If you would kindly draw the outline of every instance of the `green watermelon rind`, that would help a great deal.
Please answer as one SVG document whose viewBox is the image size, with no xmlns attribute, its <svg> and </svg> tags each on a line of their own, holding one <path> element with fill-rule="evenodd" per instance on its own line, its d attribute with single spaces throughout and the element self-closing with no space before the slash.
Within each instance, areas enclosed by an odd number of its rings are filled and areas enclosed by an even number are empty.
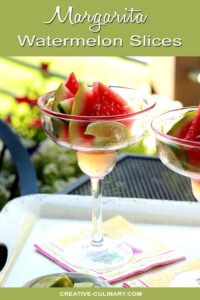
<svg viewBox="0 0 200 300">
<path fill-rule="evenodd" d="M 183 125 L 186 126 L 189 122 L 193 121 L 194 118 L 196 114 L 196 111 L 191 111 L 193 112 L 189 112 L 184 115 L 182 119 L 181 119 L 173 125 L 171 129 L 167 132 L 167 134 L 172 136 L 177 137 L 179 136 L 181 131 L 183 127 Z"/>
<path fill-rule="evenodd" d="M 80 115 L 83 113 L 85 105 L 85 98 L 88 91 L 88 88 L 85 82 L 82 82 L 75 96 L 72 108 L 71 115 Z M 80 137 L 80 126 L 79 121 L 71 120 L 69 124 L 69 137 L 72 144 L 74 144 L 75 140 L 77 142 Z M 82 122 L 81 120 L 80 122 Z"/>
<path fill-rule="evenodd" d="M 57 106 L 59 111 L 62 113 L 70 115 L 68 114 L 71 114 L 72 110 L 72 106 L 70 101 L 69 100 L 69 99 L 65 99 L 65 100 L 58 102 Z M 72 99 L 70 97 L 71 101 Z"/>
<path fill-rule="evenodd" d="M 68 89 L 62 82 L 57 89 L 56 91 L 54 100 L 52 104 L 52 110 L 56 112 L 59 112 L 59 110 L 57 106 L 58 103 L 66 99 L 66 94 L 70 92 L 71 93 Z"/>
<path fill-rule="evenodd" d="M 62 138 L 66 136 L 66 126 L 69 122 L 68 120 L 53 118 L 52 117 L 52 122 L 53 134 L 57 139 Z"/>
<path fill-rule="evenodd" d="M 180 167 L 184 170 L 188 170 L 189 166 L 189 154 L 187 149 L 183 148 L 183 146 L 175 145 L 177 144 L 171 143 L 163 142 L 168 148 L 169 151 L 170 149 L 171 155 L 174 155 L 174 158 L 180 163 Z M 185 114 L 182 119 L 181 119 L 173 125 L 171 129 L 166 134 L 174 137 L 178 137 L 179 136 L 181 131 L 188 123 L 192 122 L 196 114 L 196 111 L 192 111 Z"/>
<path fill-rule="evenodd" d="M 175 144 L 169 143 L 165 141 L 162 141 L 162 143 L 166 148 L 167 146 L 167 150 L 165 150 L 167 154 L 168 160 L 170 161 L 174 161 L 180 168 L 184 170 L 188 170 L 189 162 L 189 154 L 187 150 L 180 146 Z M 163 146 L 162 147 L 163 149 Z"/>
</svg>

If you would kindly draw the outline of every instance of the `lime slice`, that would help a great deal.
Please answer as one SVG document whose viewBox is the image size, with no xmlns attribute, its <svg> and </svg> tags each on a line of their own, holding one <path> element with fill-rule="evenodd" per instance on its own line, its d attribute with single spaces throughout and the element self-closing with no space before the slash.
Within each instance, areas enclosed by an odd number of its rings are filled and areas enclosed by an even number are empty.
<svg viewBox="0 0 200 300">
<path fill-rule="evenodd" d="M 73 284 L 71 280 L 66 276 L 61 276 L 63 277 L 57 276 L 47 276 L 49 277 L 45 277 L 34 283 L 31 287 L 34 288 L 40 288 L 59 287 L 73 287 Z"/>
<path fill-rule="evenodd" d="M 130 133 L 128 128 L 124 125 L 120 123 L 116 122 L 96 122 L 88 125 L 86 131 L 83 133 L 95 136 L 94 145 L 99 146 L 104 146 L 116 144 L 122 144 L 129 141 L 130 137 Z"/>
<path fill-rule="evenodd" d="M 80 282 L 78 283 L 74 283 L 74 288 L 93 288 L 94 287 L 94 283 L 88 282 Z"/>
<path fill-rule="evenodd" d="M 50 287 L 73 287 L 73 284 L 69 277 L 65 276 L 63 276 L 61 277 L 53 283 L 52 283 Z"/>
</svg>

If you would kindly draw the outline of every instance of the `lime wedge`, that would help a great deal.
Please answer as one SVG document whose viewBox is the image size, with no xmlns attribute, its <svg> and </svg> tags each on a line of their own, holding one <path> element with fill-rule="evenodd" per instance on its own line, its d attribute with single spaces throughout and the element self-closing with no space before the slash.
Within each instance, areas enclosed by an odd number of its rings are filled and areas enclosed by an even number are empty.
<svg viewBox="0 0 200 300">
<path fill-rule="evenodd" d="M 73 287 L 73 284 L 69 277 L 65 276 L 63 276 L 61 277 L 53 283 L 52 283 L 50 287 Z"/>
<path fill-rule="evenodd" d="M 94 283 L 88 282 L 80 282 L 78 283 L 74 283 L 74 288 L 93 288 L 94 287 Z"/>
<path fill-rule="evenodd" d="M 124 125 L 120 123 L 116 122 L 94 122 L 96 123 L 91 123 L 88 125 L 84 134 L 87 134 L 95 136 L 94 145 L 99 146 L 104 146 L 116 144 L 122 144 L 129 141 L 130 137 L 130 133 L 128 128 Z"/>
<path fill-rule="evenodd" d="M 57 276 L 47 276 L 49 277 L 45 277 L 34 283 L 31 287 L 34 288 L 40 288 L 59 287 L 73 287 L 73 284 L 71 280 L 66 276 L 61 276 L 63 277 Z"/>
</svg>

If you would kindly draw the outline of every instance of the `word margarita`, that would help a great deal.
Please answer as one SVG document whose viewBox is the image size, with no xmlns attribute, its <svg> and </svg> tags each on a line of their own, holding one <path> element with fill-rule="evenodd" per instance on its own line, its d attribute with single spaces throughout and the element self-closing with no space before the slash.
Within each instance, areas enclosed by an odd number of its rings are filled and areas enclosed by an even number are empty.
<svg viewBox="0 0 200 300">
<path fill-rule="evenodd" d="M 61 10 L 60 6 L 57 6 L 54 14 L 52 18 L 48 21 L 44 22 L 44 24 L 50 24 L 57 18 L 60 23 L 64 23 L 68 20 L 71 25 L 87 22 L 92 25 L 89 26 L 89 30 L 96 33 L 101 31 L 101 26 L 105 26 L 109 23 L 113 23 L 115 21 L 118 23 L 135 23 L 139 24 L 141 23 L 145 23 L 148 17 L 147 15 L 142 15 L 142 10 L 138 10 L 133 8 L 130 9 L 124 8 L 125 14 L 120 15 L 116 10 L 112 15 L 106 12 L 103 16 L 99 13 L 95 13 L 94 15 L 90 15 L 86 10 L 83 15 L 79 13 L 74 13 L 73 7 L 68 7 L 68 10 L 66 14 L 62 19 L 61 14 Z"/>
<path fill-rule="evenodd" d="M 69 37 L 63 38 L 52 38 L 50 35 L 45 38 L 34 35 L 31 37 L 26 34 L 23 38 L 18 34 L 18 39 L 21 47 L 29 46 L 30 47 L 70 47 L 74 48 L 79 47 L 122 47 L 124 46 L 124 40 L 119 37 L 110 38 L 106 37 L 104 38 L 99 35 L 94 38 L 81 38 L 83 37 L 77 38 L 76 37 L 70 38 Z M 140 36 L 138 35 L 132 35 L 130 38 L 129 45 L 133 47 L 172 47 L 170 46 L 178 47 L 182 46 L 182 41 L 180 38 L 176 38 L 172 39 L 167 37 L 165 38 L 152 37 L 149 35 Z"/>
</svg>

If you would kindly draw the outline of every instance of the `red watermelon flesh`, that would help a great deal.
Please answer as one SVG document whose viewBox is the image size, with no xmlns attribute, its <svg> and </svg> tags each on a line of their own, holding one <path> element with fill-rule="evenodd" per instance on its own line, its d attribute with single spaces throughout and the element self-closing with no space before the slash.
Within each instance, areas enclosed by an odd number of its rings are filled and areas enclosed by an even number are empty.
<svg viewBox="0 0 200 300">
<path fill-rule="evenodd" d="M 58 140 L 66 143 L 70 143 L 69 136 L 69 125 L 67 123 L 63 123 L 61 127 L 60 125 L 59 131 L 59 135 Z"/>
<path fill-rule="evenodd" d="M 192 122 L 192 123 L 185 137 L 186 140 L 188 140 L 200 142 L 200 105 L 193 121 Z"/>
<path fill-rule="evenodd" d="M 73 72 L 71 73 L 70 73 L 66 80 L 65 85 L 73 94 L 74 95 L 76 94 L 79 88 L 79 83 L 76 78 L 75 74 Z"/>
<path fill-rule="evenodd" d="M 64 100 L 74 97 L 74 96 L 68 88 L 63 85 L 65 84 L 60 84 L 60 85 L 57 89 L 56 91 L 54 100 L 52 104 L 52 110 L 56 112 L 59 112 L 58 107 L 57 108 L 58 103 Z"/>
<path fill-rule="evenodd" d="M 115 92 L 109 87 L 106 86 L 99 82 L 94 82 L 93 85 L 94 98 L 94 102 L 92 111 L 92 115 L 97 116 L 106 116 L 119 115 L 128 114 L 133 112 L 131 108 L 129 107 L 127 103 L 120 95 Z"/>
<path fill-rule="evenodd" d="M 188 132 L 191 126 L 193 121 L 191 121 L 189 122 L 184 125 L 183 126 L 180 131 L 178 135 L 176 137 L 180 138 L 181 139 L 185 139 Z"/>
<path fill-rule="evenodd" d="M 192 123 L 185 137 L 186 140 L 200 142 L 200 105 Z M 189 155 L 189 163 L 193 166 L 197 167 L 198 169 L 200 166 L 200 146 L 198 147 L 190 148 L 188 149 Z"/>
<path fill-rule="evenodd" d="M 76 95 L 73 103 L 71 115 L 86 116 L 90 116 L 91 114 L 91 110 L 93 106 L 93 91 L 88 88 L 86 84 L 82 82 Z M 70 122 L 69 129 L 69 133 L 71 141 L 74 145 L 88 145 L 93 138 L 94 140 L 94 136 L 92 136 L 84 134 L 89 123 L 89 122 L 85 121 L 81 121 L 71 120 Z"/>
</svg>

